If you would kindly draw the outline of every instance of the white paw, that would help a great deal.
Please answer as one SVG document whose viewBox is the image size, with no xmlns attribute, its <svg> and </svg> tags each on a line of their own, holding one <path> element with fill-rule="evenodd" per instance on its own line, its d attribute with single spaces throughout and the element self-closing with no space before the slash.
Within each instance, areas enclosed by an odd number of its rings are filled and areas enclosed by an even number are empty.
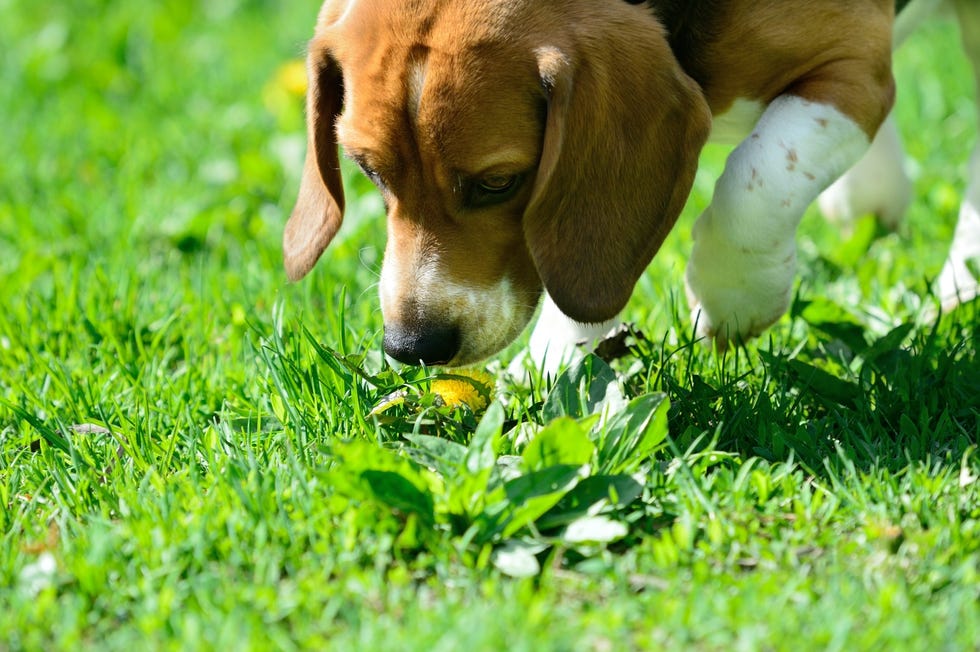
<svg viewBox="0 0 980 652">
<path fill-rule="evenodd" d="M 695 327 L 696 336 L 721 351 L 725 351 L 730 344 L 738 344 L 759 336 L 785 313 L 789 306 L 789 300 L 782 298 L 778 301 L 772 301 L 770 297 L 754 297 L 755 305 L 749 305 L 750 301 L 738 304 L 737 302 L 722 302 L 706 304 L 696 299 L 689 299 L 692 323 Z"/>
<path fill-rule="evenodd" d="M 687 297 L 697 335 L 714 343 L 719 350 L 724 350 L 729 343 L 740 343 L 757 336 L 781 317 L 790 306 L 796 263 L 795 247 L 781 247 L 778 251 L 764 252 L 720 250 L 718 255 L 710 256 L 703 240 L 696 244 L 685 275 Z"/>
<path fill-rule="evenodd" d="M 971 272 L 966 261 L 959 261 L 947 260 L 941 273 L 935 282 L 936 293 L 940 300 L 942 312 L 947 312 L 980 296 L 980 283 Z"/>
<path fill-rule="evenodd" d="M 948 311 L 963 303 L 970 301 L 980 295 L 980 285 L 978 281 L 980 266 L 980 145 L 977 145 L 972 156 L 970 171 L 971 180 L 964 200 L 960 210 L 957 223 L 946 261 L 940 274 L 936 281 L 936 291 L 940 299 L 943 311 Z"/>
</svg>

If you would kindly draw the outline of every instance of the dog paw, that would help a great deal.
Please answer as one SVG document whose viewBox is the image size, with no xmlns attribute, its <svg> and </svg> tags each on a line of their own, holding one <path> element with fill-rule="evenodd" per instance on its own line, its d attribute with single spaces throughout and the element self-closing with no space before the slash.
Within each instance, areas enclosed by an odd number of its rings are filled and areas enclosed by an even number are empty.
<svg viewBox="0 0 980 652">
<path fill-rule="evenodd" d="M 747 315 L 737 311 L 726 313 L 708 310 L 699 302 L 694 302 L 691 306 L 691 319 L 695 329 L 696 337 L 721 352 L 728 350 L 729 346 L 741 344 L 760 335 L 784 314 L 786 307 L 781 306 L 769 312 L 756 315 Z M 712 318 L 712 314 L 720 315 Z"/>
<path fill-rule="evenodd" d="M 688 267 L 686 275 L 686 292 L 696 335 L 723 352 L 731 344 L 738 344 L 758 336 L 782 317 L 790 305 L 795 268 L 795 253 L 782 258 L 775 264 L 724 266 L 714 265 L 705 267 L 694 264 L 694 258 Z"/>
<path fill-rule="evenodd" d="M 935 282 L 935 291 L 940 300 L 942 313 L 949 312 L 958 306 L 969 302 L 980 296 L 980 282 L 971 271 L 967 261 L 948 259 L 941 273 Z"/>
</svg>

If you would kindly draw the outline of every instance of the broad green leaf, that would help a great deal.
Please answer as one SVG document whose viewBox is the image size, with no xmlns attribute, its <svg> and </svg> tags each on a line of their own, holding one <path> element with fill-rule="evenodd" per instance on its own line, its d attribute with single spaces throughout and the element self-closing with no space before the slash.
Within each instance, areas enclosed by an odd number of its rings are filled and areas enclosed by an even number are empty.
<svg viewBox="0 0 980 652">
<path fill-rule="evenodd" d="M 858 387 L 854 384 L 843 380 L 817 367 L 797 359 L 786 361 L 787 367 L 797 376 L 799 383 L 821 397 L 843 406 L 853 407 L 861 393 Z"/>
<path fill-rule="evenodd" d="M 667 415 L 670 404 L 664 393 L 652 393 L 642 395 L 634 399 L 621 411 L 611 417 L 602 429 L 598 459 L 598 468 L 600 472 L 613 474 L 633 471 L 664 445 L 668 432 Z"/>
<path fill-rule="evenodd" d="M 504 484 L 503 493 L 506 501 L 501 512 L 503 519 L 502 524 L 498 529 L 505 539 L 536 520 L 550 509 L 581 481 L 587 471 L 586 467 L 573 465 L 559 465 L 526 474 Z"/>
<path fill-rule="evenodd" d="M 872 361 L 884 354 L 898 349 L 913 329 L 914 325 L 910 323 L 905 323 L 896 327 L 873 343 L 863 354 L 866 361 Z"/>
<path fill-rule="evenodd" d="M 643 484 L 629 475 L 597 475 L 585 478 L 570 491 L 547 513 L 538 520 L 538 526 L 542 529 L 548 529 L 569 523 L 583 517 L 596 515 L 612 508 L 621 508 L 633 503 L 643 492 Z"/>
<path fill-rule="evenodd" d="M 493 492 L 488 490 L 488 485 L 494 469 L 482 469 L 474 473 L 462 472 L 457 474 L 448 485 L 445 506 L 449 513 L 463 516 L 469 518 L 474 518 L 484 511 L 488 500 L 494 500 Z"/>
<path fill-rule="evenodd" d="M 338 462 L 335 468 L 338 483 L 343 484 L 343 477 L 362 477 L 366 471 L 380 471 L 391 472 L 402 477 L 418 491 L 429 495 L 443 491 L 443 479 L 412 460 L 407 455 L 364 441 L 355 440 L 331 447 Z"/>
<path fill-rule="evenodd" d="M 496 448 L 500 440 L 505 414 L 503 407 L 499 402 L 493 402 L 484 414 L 465 450 L 459 469 L 450 485 L 446 504 L 450 513 L 474 517 L 483 512 L 487 503 L 495 500 L 490 489 L 489 483 L 496 475 L 498 461 Z"/>
<path fill-rule="evenodd" d="M 432 496 L 420 490 L 408 479 L 394 471 L 364 470 L 361 476 L 377 499 L 394 508 L 403 512 L 416 514 L 428 525 L 434 524 L 434 506 Z"/>
<path fill-rule="evenodd" d="M 596 356 L 590 355 L 568 369 L 558 377 L 542 408 L 542 415 L 546 423 L 564 415 L 576 418 L 606 411 L 612 413 L 622 406 L 625 402 L 614 371 L 604 362 Z"/>
<path fill-rule="evenodd" d="M 810 302 L 802 312 L 802 318 L 814 328 L 833 338 L 842 341 L 852 352 L 859 353 L 868 347 L 865 336 L 865 328 L 843 307 L 828 299 L 819 298 Z"/>
<path fill-rule="evenodd" d="M 591 461 L 595 452 L 595 446 L 589 438 L 585 426 L 570 417 L 561 417 L 547 424 L 526 447 L 522 456 L 527 468 L 534 471 L 557 465 L 573 465 L 580 466 Z"/>
<path fill-rule="evenodd" d="M 484 469 L 492 468 L 496 460 L 496 447 L 500 439 L 505 416 L 504 408 L 500 403 L 495 401 L 489 407 L 484 414 L 476 429 L 466 450 L 464 458 L 465 472 L 474 473 Z"/>
<path fill-rule="evenodd" d="M 416 446 L 408 450 L 409 454 L 418 461 L 434 468 L 444 476 L 450 477 L 456 474 L 467 452 L 466 448 L 461 444 L 439 437 L 417 434 L 404 434 L 405 438 Z"/>
</svg>

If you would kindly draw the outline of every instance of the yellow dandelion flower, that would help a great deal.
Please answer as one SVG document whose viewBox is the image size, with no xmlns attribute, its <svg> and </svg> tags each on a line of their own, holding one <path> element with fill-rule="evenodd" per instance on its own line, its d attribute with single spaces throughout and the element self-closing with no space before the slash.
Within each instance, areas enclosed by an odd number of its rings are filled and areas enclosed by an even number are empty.
<svg viewBox="0 0 980 652">
<path fill-rule="evenodd" d="M 491 397 L 494 380 L 492 375 L 480 370 L 457 370 L 453 374 L 434 380 L 431 384 L 431 392 L 440 398 L 444 404 L 455 408 L 466 404 L 474 413 L 484 409 L 488 406 Z"/>
<path fill-rule="evenodd" d="M 280 65 L 266 83 L 262 92 L 262 100 L 267 110 L 280 120 L 283 125 L 293 129 L 297 120 L 302 120 L 302 99 L 307 89 L 307 83 L 305 65 L 302 60 L 288 60 Z"/>
<path fill-rule="evenodd" d="M 305 95 L 307 88 L 307 78 L 305 64 L 302 60 L 296 59 L 287 62 L 281 65 L 276 72 L 275 79 L 275 84 L 281 89 L 292 95 L 299 96 Z"/>
</svg>

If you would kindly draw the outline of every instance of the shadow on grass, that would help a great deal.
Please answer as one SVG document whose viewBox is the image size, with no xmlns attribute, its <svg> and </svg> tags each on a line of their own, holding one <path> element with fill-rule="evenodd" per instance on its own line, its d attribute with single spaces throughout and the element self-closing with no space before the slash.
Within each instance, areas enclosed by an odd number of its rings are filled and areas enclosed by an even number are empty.
<svg viewBox="0 0 980 652">
<path fill-rule="evenodd" d="M 826 471 L 826 465 L 840 465 L 844 457 L 860 469 L 900 470 L 913 461 L 925 462 L 960 458 L 967 450 L 980 444 L 980 361 L 974 344 L 980 327 L 977 302 L 972 302 L 928 325 L 902 324 L 878 339 L 867 343 L 863 330 L 842 322 L 809 323 L 808 342 L 790 353 L 763 346 L 741 348 L 714 363 L 719 367 L 712 373 L 688 373 L 698 365 L 690 361 L 691 351 L 676 351 L 663 362 L 660 385 L 671 399 L 670 430 L 680 449 L 686 449 L 708 433 L 711 447 L 778 462 L 791 455 L 816 476 Z"/>
</svg>

